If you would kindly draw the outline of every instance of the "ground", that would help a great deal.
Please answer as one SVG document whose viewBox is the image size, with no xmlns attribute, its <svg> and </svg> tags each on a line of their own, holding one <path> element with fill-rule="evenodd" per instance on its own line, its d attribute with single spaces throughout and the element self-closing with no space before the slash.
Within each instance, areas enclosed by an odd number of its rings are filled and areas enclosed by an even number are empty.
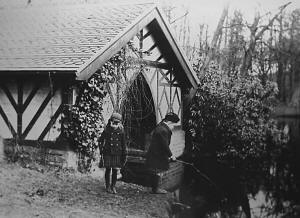
<svg viewBox="0 0 300 218">
<path fill-rule="evenodd" d="M 103 179 L 97 177 L 68 170 L 61 170 L 38 165 L 31 166 L 27 165 L 24 167 L 17 163 L 8 163 L 3 160 L 0 164 L 0 217 L 39 217 L 46 218 L 51 217 L 66 218 L 85 217 L 89 218 L 98 217 L 102 217 L 106 218 L 115 217 L 141 218 L 146 217 L 168 217 L 166 209 L 167 202 L 171 197 L 171 193 L 166 195 L 154 195 L 149 192 L 149 188 L 144 187 L 133 184 L 127 184 L 118 180 L 117 187 L 118 193 L 114 195 L 105 192 Z"/>
</svg>

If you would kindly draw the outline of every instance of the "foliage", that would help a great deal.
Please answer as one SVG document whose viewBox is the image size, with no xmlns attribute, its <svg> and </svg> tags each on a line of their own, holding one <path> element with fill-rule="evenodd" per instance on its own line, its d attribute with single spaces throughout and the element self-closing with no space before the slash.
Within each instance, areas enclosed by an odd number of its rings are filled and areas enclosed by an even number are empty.
<svg viewBox="0 0 300 218">
<path fill-rule="evenodd" d="M 299 170 L 299 153 L 297 148 L 299 132 L 299 117 L 289 117 L 285 119 L 276 117 L 276 122 L 271 116 L 273 104 L 276 98 L 290 107 L 299 107 L 300 56 L 299 49 L 300 35 L 299 20 L 300 14 L 299 9 L 289 12 L 283 12 L 283 5 L 277 14 L 268 13 L 261 16 L 258 10 L 252 22 L 247 21 L 241 12 L 236 11 L 228 17 L 221 32 L 215 31 L 211 38 L 217 36 L 219 41 L 215 47 L 210 41 L 207 28 L 203 28 L 204 24 L 200 24 L 196 43 L 187 45 L 180 41 L 194 66 L 195 71 L 201 68 L 211 50 L 215 48 L 214 55 L 210 60 L 218 63 L 223 72 L 216 65 L 212 64 L 209 71 L 199 76 L 201 83 L 191 106 L 188 122 L 188 126 L 193 143 L 186 143 L 193 145 L 189 148 L 194 152 L 215 154 L 222 162 L 241 169 L 240 171 L 246 179 L 250 193 L 255 193 L 262 185 L 276 202 L 276 207 L 286 200 L 299 205 L 300 182 L 298 174 Z M 241 69 L 245 69 L 247 78 L 242 78 L 237 75 L 242 73 Z M 185 26 L 179 30 L 189 32 L 189 26 Z M 289 131 L 284 132 L 279 128 L 290 127 Z M 286 136 L 290 130 L 291 140 Z M 277 82 L 279 92 L 275 84 L 269 81 Z"/>
<path fill-rule="evenodd" d="M 80 155 L 80 159 L 82 160 L 79 164 L 80 170 L 89 169 L 96 148 L 98 144 L 97 140 L 103 129 L 104 123 L 101 115 L 103 99 L 106 94 L 104 83 L 106 76 L 104 73 L 97 72 L 87 81 L 81 81 L 77 86 L 78 91 L 79 89 L 79 94 L 76 100 L 75 105 L 70 105 L 65 111 L 65 118 L 63 122 L 64 126 L 64 132 L 66 136 L 70 141 Z"/>
<path fill-rule="evenodd" d="M 274 214 L 283 213 L 283 209 L 287 210 L 284 205 L 289 202 L 290 208 L 299 200 L 295 193 L 299 193 L 295 176 L 291 170 L 296 165 L 288 164 L 293 157 L 288 144 L 289 139 L 286 131 L 281 130 L 277 122 L 271 116 L 273 107 L 276 103 L 276 96 L 278 92 L 276 83 L 268 81 L 262 82 L 258 76 L 253 76 L 242 77 L 238 74 L 229 74 L 221 71 L 217 65 L 211 64 L 207 72 L 199 76 L 200 83 L 191 105 L 187 121 L 188 133 L 192 139 L 191 147 L 188 149 L 201 158 L 201 155 L 209 154 L 224 165 L 235 168 L 243 182 L 247 188 L 247 192 L 255 195 L 263 185 L 266 191 L 266 196 L 271 202 L 267 209 Z"/>
<path fill-rule="evenodd" d="M 300 9 L 296 9 L 290 15 L 282 16 L 279 20 L 279 33 L 278 40 L 275 45 L 271 47 L 274 58 L 275 63 L 278 65 L 278 69 L 276 73 L 276 78 L 279 88 L 279 98 L 282 102 L 291 104 L 298 107 L 300 105 L 298 95 L 294 89 L 298 86 L 300 77 Z M 293 96 L 294 92 L 296 95 Z"/>
<path fill-rule="evenodd" d="M 75 104 L 65 108 L 64 114 L 63 127 L 64 125 L 63 131 L 66 137 L 74 147 L 79 154 L 79 170 L 84 171 L 89 171 L 93 160 L 95 151 L 98 146 L 98 139 L 104 128 L 104 120 L 102 114 L 103 99 L 107 94 L 106 83 L 116 81 L 115 71 L 120 65 L 123 60 L 119 52 L 103 65 L 91 78 L 86 81 L 81 81 L 77 84 L 75 89 L 78 90 L 78 95 Z"/>
<path fill-rule="evenodd" d="M 89 171 L 93 160 L 95 151 L 98 146 L 98 139 L 102 132 L 105 124 L 102 112 L 103 110 L 103 99 L 109 93 L 111 98 L 113 98 L 112 102 L 114 111 L 121 112 L 124 101 L 131 83 L 129 76 L 126 71 L 130 70 L 138 75 L 140 72 L 140 67 L 131 64 L 127 57 L 129 52 L 136 52 L 136 50 L 130 41 L 124 48 L 123 48 L 101 67 L 98 71 L 94 73 L 90 79 L 86 81 L 82 81 L 77 84 L 75 89 L 78 90 L 78 94 L 75 104 L 66 108 L 63 122 L 65 135 L 69 140 L 79 154 L 79 170 L 84 171 Z M 113 88 L 109 88 L 108 83 L 110 83 Z"/>
<path fill-rule="evenodd" d="M 188 129 L 193 141 L 194 149 L 217 156 L 219 160 L 225 162 L 231 166 L 249 169 L 254 169 L 269 170 L 268 166 L 262 166 L 264 163 L 263 159 L 269 155 L 269 149 L 276 149 L 285 142 L 286 139 L 278 128 L 275 121 L 271 117 L 272 107 L 275 102 L 275 98 L 277 91 L 276 83 L 267 82 L 264 86 L 256 76 L 241 77 L 237 74 L 227 74 L 223 72 L 215 65 L 211 64 L 209 69 L 204 75 L 200 75 L 200 83 L 197 91 L 192 103 L 188 120 Z M 256 164 L 262 164 L 259 169 Z"/>
</svg>

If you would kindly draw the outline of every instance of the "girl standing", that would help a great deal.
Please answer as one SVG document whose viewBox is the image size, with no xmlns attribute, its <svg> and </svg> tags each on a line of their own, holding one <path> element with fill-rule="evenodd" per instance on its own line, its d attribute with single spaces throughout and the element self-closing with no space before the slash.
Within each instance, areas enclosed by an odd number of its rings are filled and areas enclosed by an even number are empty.
<svg viewBox="0 0 300 218">
<path fill-rule="evenodd" d="M 124 128 L 122 124 L 122 118 L 121 114 L 117 113 L 113 113 L 108 121 L 107 125 L 99 139 L 99 144 L 100 154 L 103 155 L 105 171 L 105 179 L 106 191 L 110 193 L 116 194 L 116 188 L 117 176 L 118 170 L 122 167 L 125 162 L 126 158 L 126 146 L 125 139 Z M 112 170 L 112 175 L 110 174 Z"/>
</svg>

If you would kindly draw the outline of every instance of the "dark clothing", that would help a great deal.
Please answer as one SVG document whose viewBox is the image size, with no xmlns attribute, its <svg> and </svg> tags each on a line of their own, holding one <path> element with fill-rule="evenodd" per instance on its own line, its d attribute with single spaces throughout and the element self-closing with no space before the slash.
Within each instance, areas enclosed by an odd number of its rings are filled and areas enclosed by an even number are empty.
<svg viewBox="0 0 300 218">
<path fill-rule="evenodd" d="M 125 155 L 126 151 L 125 138 L 124 130 L 120 128 L 114 130 L 110 127 L 107 127 L 103 132 L 101 135 L 100 139 L 99 137 L 100 150 L 104 155 L 108 154 L 109 155 Z"/>
<path fill-rule="evenodd" d="M 104 167 L 109 168 L 121 168 L 125 159 L 126 153 L 125 134 L 123 128 L 114 129 L 110 127 L 107 127 L 103 132 L 100 138 L 99 139 L 99 147 L 101 155 L 103 155 L 104 159 Z"/>
<path fill-rule="evenodd" d="M 119 155 L 107 155 L 107 154 L 103 156 L 104 158 L 104 166 L 105 168 L 109 167 L 114 168 L 120 168 L 124 165 L 122 157 Z"/>
<path fill-rule="evenodd" d="M 115 188 L 117 180 L 117 176 L 118 168 L 121 168 L 125 163 L 127 153 L 126 151 L 125 134 L 123 126 L 121 123 L 122 116 L 118 113 L 114 113 L 109 120 L 107 125 L 100 137 L 98 141 L 99 145 L 100 154 L 103 155 L 104 165 L 105 169 L 105 179 L 106 191 L 115 194 L 117 193 Z M 112 170 L 112 175 L 110 174 Z"/>
<path fill-rule="evenodd" d="M 105 174 L 106 188 L 115 187 L 116 185 L 117 180 L 117 176 L 118 170 L 117 169 L 107 168 L 106 167 Z M 111 176 L 111 172 L 112 170 L 112 174 Z M 113 180 L 110 180 L 111 179 Z"/>
<path fill-rule="evenodd" d="M 146 155 L 146 165 L 149 169 L 158 170 L 168 170 L 169 168 L 169 159 L 172 155 L 170 148 L 169 148 L 172 132 L 169 128 L 164 122 L 160 122 L 153 131 L 152 134 L 151 142 L 149 148 L 149 149 Z"/>
</svg>

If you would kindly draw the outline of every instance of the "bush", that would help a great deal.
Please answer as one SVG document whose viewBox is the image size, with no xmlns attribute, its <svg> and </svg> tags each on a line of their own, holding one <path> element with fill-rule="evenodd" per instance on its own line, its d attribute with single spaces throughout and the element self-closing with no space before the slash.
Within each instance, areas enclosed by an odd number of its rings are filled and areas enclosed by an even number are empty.
<svg viewBox="0 0 300 218">
<path fill-rule="evenodd" d="M 257 160 L 268 160 L 268 165 L 260 169 L 269 170 L 270 158 L 269 151 L 274 151 L 287 141 L 283 134 L 277 127 L 276 122 L 271 117 L 272 110 L 276 100 L 277 88 L 276 83 L 271 82 L 267 82 L 263 85 L 257 76 L 253 76 L 243 77 L 223 72 L 215 65 L 211 64 L 208 70 L 204 74 L 199 76 L 200 83 L 191 105 L 187 123 L 188 131 L 192 139 L 194 148 L 189 148 L 195 152 L 208 153 L 217 156 L 218 160 L 225 162 L 231 166 L 240 167 L 251 169 L 254 165 L 263 164 L 266 162 L 257 162 Z"/>
</svg>

